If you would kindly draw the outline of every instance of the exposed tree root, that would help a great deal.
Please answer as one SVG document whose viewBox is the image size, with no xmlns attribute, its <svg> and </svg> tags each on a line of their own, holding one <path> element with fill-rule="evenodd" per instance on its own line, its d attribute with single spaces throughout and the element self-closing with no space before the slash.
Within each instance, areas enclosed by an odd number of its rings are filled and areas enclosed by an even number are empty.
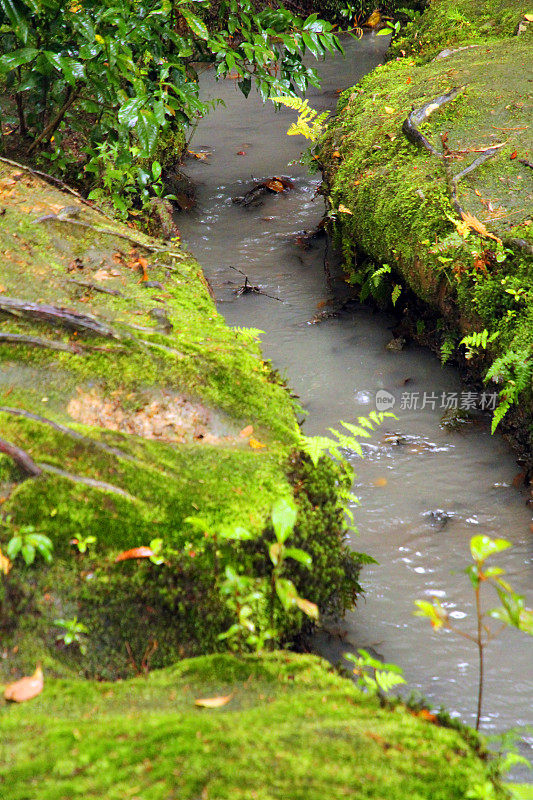
<svg viewBox="0 0 533 800">
<path fill-rule="evenodd" d="M 41 467 L 36 464 L 26 451 L 11 443 L 3 439 L 0 439 L 0 452 L 1 452 L 7 455 L 30 477 L 37 477 L 41 475 L 43 471 Z"/>
<path fill-rule="evenodd" d="M 136 502 L 136 498 L 124 490 L 111 484 L 94 479 L 89 477 L 73 474 L 51 465 L 45 463 L 41 463 L 38 468 L 45 472 L 53 473 L 72 481 L 78 483 L 122 496 L 132 501 Z"/>
<path fill-rule="evenodd" d="M 79 354 L 83 351 L 79 347 L 58 341 L 44 339 L 27 335 L 10 333 L 0 332 L 0 342 L 12 343 L 18 345 L 23 345 L 39 347 L 58 351 L 67 352 L 74 354 Z"/>
<path fill-rule="evenodd" d="M 108 338 L 120 338 L 115 330 L 92 315 L 82 314 L 75 311 L 50 305 L 33 303 L 22 299 L 2 296 L 0 300 L 0 313 L 6 313 L 14 316 L 54 323 L 78 331 L 87 332 Z"/>
</svg>

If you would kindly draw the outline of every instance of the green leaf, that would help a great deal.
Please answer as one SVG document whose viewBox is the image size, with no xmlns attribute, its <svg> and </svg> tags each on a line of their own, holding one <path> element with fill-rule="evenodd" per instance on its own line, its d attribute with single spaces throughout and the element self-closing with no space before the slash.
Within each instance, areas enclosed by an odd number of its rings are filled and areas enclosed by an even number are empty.
<svg viewBox="0 0 533 800">
<path fill-rule="evenodd" d="M 209 33 L 207 28 L 203 21 L 187 9 L 180 5 L 180 13 L 186 21 L 189 27 L 195 35 L 204 40 L 208 40 L 209 36 Z"/>
<path fill-rule="evenodd" d="M 294 529 L 297 515 L 297 511 L 293 501 L 290 501 L 284 498 L 280 498 L 273 506 L 271 516 L 275 534 L 278 542 L 284 543 Z"/>
<path fill-rule="evenodd" d="M 295 586 L 289 579 L 279 578 L 276 581 L 276 592 L 281 603 L 285 610 L 289 610 L 290 608 L 295 606 L 298 596 Z"/>
<path fill-rule="evenodd" d="M 511 547 L 511 543 L 509 541 L 502 539 L 492 539 L 486 535 L 478 535 L 471 538 L 470 543 L 470 548 L 473 559 L 478 562 L 483 562 L 490 556 Z"/>
<path fill-rule="evenodd" d="M 24 13 L 28 9 L 23 9 L 20 3 L 15 0 L 0 0 L 0 6 L 11 23 L 13 31 L 19 40 L 20 39 L 25 45 L 27 42 L 29 37 L 30 29 L 29 22 Z"/>
<path fill-rule="evenodd" d="M 21 551 L 22 555 L 27 566 L 31 565 L 34 561 L 36 552 L 35 548 L 31 543 L 25 542 L 22 546 Z"/>
<path fill-rule="evenodd" d="M 284 552 L 284 557 L 289 559 L 289 557 L 308 567 L 312 567 L 312 559 L 309 553 L 304 551 L 299 548 L 286 548 Z"/>
<path fill-rule="evenodd" d="M 233 540 L 237 540 L 241 541 L 250 540 L 255 538 L 254 534 L 240 526 L 237 526 L 233 528 L 221 531 L 221 535 L 224 539 Z"/>
<path fill-rule="evenodd" d="M 160 127 L 154 114 L 150 111 L 146 109 L 141 109 L 135 128 L 136 133 L 143 149 L 145 157 L 149 157 L 155 148 Z"/>
<path fill-rule="evenodd" d="M 9 542 L 6 549 L 7 554 L 11 561 L 14 561 L 20 551 L 22 547 L 22 537 L 19 535 L 14 535 Z"/>
<path fill-rule="evenodd" d="M 146 101 L 146 97 L 136 97 L 132 99 L 129 99 L 124 103 L 121 106 L 118 112 L 118 120 L 121 125 L 125 125 L 128 127 L 132 127 L 136 124 L 139 117 L 139 112 Z"/>
<path fill-rule="evenodd" d="M 40 52 L 36 48 L 27 47 L 14 51 L 15 52 L 5 54 L 0 57 L 0 70 L 4 72 L 32 62 Z"/>
<path fill-rule="evenodd" d="M 152 176 L 155 182 L 156 181 L 160 178 L 160 177 L 162 173 L 162 169 L 161 165 L 158 161 L 154 161 L 152 165 Z"/>
</svg>

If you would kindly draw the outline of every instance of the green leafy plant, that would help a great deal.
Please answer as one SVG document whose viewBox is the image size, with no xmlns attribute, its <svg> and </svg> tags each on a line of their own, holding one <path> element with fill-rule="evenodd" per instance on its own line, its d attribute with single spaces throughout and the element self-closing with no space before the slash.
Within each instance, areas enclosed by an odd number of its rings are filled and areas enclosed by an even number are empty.
<svg viewBox="0 0 533 800">
<path fill-rule="evenodd" d="M 7 555 L 12 562 L 20 555 L 27 566 L 32 565 L 38 553 L 48 564 L 52 562 L 53 543 L 46 535 L 36 532 L 34 526 L 28 525 L 20 527 L 8 542 L 6 550 Z"/>
<path fill-rule="evenodd" d="M 445 336 L 440 348 L 440 352 L 441 362 L 443 365 L 447 363 L 452 356 L 455 350 L 456 342 L 456 337 L 452 334 L 448 333 Z"/>
<path fill-rule="evenodd" d="M 64 619 L 62 618 L 54 620 L 54 625 L 64 630 L 56 636 L 56 641 L 61 641 L 67 647 L 74 644 L 77 645 L 81 654 L 85 654 L 87 650 L 85 639 L 88 629 L 83 623 L 79 622 L 77 616 L 72 619 Z"/>
<path fill-rule="evenodd" d="M 78 537 L 71 539 L 70 543 L 76 547 L 77 551 L 81 554 L 85 554 L 90 546 L 96 544 L 98 538 L 92 535 L 89 535 L 85 537 Z"/>
<path fill-rule="evenodd" d="M 314 109 L 310 107 L 308 101 L 298 97 L 280 96 L 270 98 L 275 103 L 284 105 L 298 113 L 297 121 L 291 125 L 287 132 L 288 136 L 297 135 L 301 135 L 313 142 L 317 142 L 324 130 L 324 124 L 330 114 L 329 110 L 320 114 Z"/>
<path fill-rule="evenodd" d="M 225 597 L 228 607 L 236 617 L 236 622 L 232 624 L 228 630 L 219 635 L 219 640 L 228 640 L 238 652 L 243 652 L 247 647 L 259 652 L 264 649 L 266 643 L 276 635 L 276 631 L 270 628 L 266 622 L 268 618 L 266 611 L 267 585 L 266 580 L 238 574 L 232 566 L 228 565 L 225 569 L 225 576 L 220 588 L 221 594 Z"/>
<path fill-rule="evenodd" d="M 431 602 L 424 600 L 415 600 L 416 610 L 415 615 L 428 618 L 434 630 L 449 629 L 475 644 L 478 651 L 479 672 L 476 723 L 476 730 L 479 729 L 482 711 L 484 680 L 484 654 L 486 646 L 507 626 L 511 626 L 533 636 L 533 610 L 526 607 L 524 597 L 516 593 L 503 577 L 505 570 L 497 566 L 487 566 L 486 563 L 489 558 L 511 547 L 511 543 L 504 539 L 492 539 L 484 534 L 470 538 L 470 550 L 473 563 L 464 570 L 470 580 L 474 592 L 476 617 L 476 630 L 472 632 L 460 629 L 453 623 L 449 614 L 437 597 Z M 481 588 L 488 586 L 493 587 L 502 605 L 484 612 L 481 603 Z M 501 623 L 497 628 L 489 626 L 488 619 L 494 619 Z"/>
<path fill-rule="evenodd" d="M 480 332 L 475 332 L 464 337 L 461 340 L 459 344 L 464 344 L 466 349 L 465 358 L 470 361 L 478 352 L 480 348 L 486 350 L 488 344 L 494 341 L 500 335 L 500 331 L 496 331 L 491 334 L 485 329 Z"/>
<path fill-rule="evenodd" d="M 328 429 L 336 438 L 321 436 L 308 437 L 301 435 L 300 446 L 310 457 L 315 466 L 325 453 L 338 460 L 343 460 L 342 449 L 350 450 L 362 457 L 363 453 L 359 438 L 370 438 L 375 428 L 382 424 L 384 418 L 391 418 L 396 419 L 395 415 L 390 412 L 380 412 L 372 411 L 367 417 L 361 416 L 357 418 L 358 425 L 341 421 L 340 424 L 347 430 L 348 434 L 339 431 L 333 428 Z"/>
<path fill-rule="evenodd" d="M 303 61 L 306 52 L 317 58 L 342 49 L 330 23 L 319 19 L 317 13 L 302 19 L 285 8 L 266 5 L 259 10 L 251 0 L 222 0 L 208 28 L 203 18 L 211 9 L 209 0 L 111 0 L 86 0 L 63 3 L 58 0 L 0 0 L 0 76 L 14 101 L 18 135 L 32 158 L 43 152 L 49 156 L 49 165 L 63 172 L 66 166 L 62 141 L 65 132 L 76 137 L 87 159 L 80 159 L 78 179 L 85 185 L 90 174 L 101 178 L 100 188 L 110 192 L 117 211 L 125 216 L 136 190 L 160 197 L 162 189 L 156 153 L 162 136 L 170 131 L 180 135 L 183 147 L 187 131 L 214 105 L 199 98 L 198 65 L 212 63 L 217 77 L 235 76 L 238 88 L 247 96 L 254 84 L 264 100 L 272 94 L 290 95 L 319 83 L 316 72 Z"/>
<path fill-rule="evenodd" d="M 373 657 L 365 649 L 358 649 L 358 655 L 349 652 L 344 654 L 345 659 L 354 663 L 353 673 L 356 677 L 356 685 L 372 694 L 383 696 L 388 693 L 396 686 L 405 683 L 403 676 L 403 670 L 397 665 L 390 663 L 384 663 Z"/>
</svg>

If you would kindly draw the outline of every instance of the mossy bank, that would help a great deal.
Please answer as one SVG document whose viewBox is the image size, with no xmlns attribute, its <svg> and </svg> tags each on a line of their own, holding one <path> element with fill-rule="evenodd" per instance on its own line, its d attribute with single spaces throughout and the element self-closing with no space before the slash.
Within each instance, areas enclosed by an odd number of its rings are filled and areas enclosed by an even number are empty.
<svg viewBox="0 0 533 800">
<path fill-rule="evenodd" d="M 526 76 L 531 60 L 531 24 L 526 20 L 527 2 L 480 3 L 475 0 L 434 0 L 426 12 L 407 27 L 406 32 L 392 47 L 391 59 L 341 96 L 338 113 L 325 134 L 320 152 L 331 209 L 335 241 L 342 250 L 345 268 L 351 281 L 404 314 L 403 330 L 440 350 L 444 360 L 452 357 L 469 368 L 470 378 L 481 383 L 488 372 L 490 389 L 501 393 L 495 419 L 511 434 L 523 458 L 531 463 L 533 347 L 533 320 L 530 300 L 533 287 L 531 201 L 531 95 Z M 403 125 L 411 111 L 453 92 L 455 96 L 435 109 L 418 126 L 418 146 Z M 487 330 L 488 347 L 460 345 L 462 337 Z M 422 136 L 434 150 L 434 154 L 421 142 Z"/>
<path fill-rule="evenodd" d="M 285 570 L 302 596 L 322 608 L 339 611 L 352 604 L 358 588 L 359 559 L 346 547 L 342 499 L 352 482 L 349 473 L 326 458 L 315 468 L 299 448 L 300 438 L 293 398 L 275 371 L 263 359 L 253 333 L 228 328 L 217 312 L 199 265 L 176 244 L 157 241 L 103 217 L 97 210 L 14 165 L 0 162 L 1 248 L 3 260 L 0 293 L 0 487 L 2 520 L 0 547 L 5 557 L 8 542 L 16 532 L 45 534 L 53 544 L 53 561 L 47 565 L 39 553 L 29 567 L 20 552 L 11 567 L 2 561 L 0 620 L 2 643 L 1 676 L 8 680 L 32 669 L 39 657 L 49 674 L 82 674 L 108 678 L 128 676 L 149 650 L 151 667 L 168 665 L 183 657 L 228 647 L 219 637 L 235 620 L 219 590 L 226 554 L 243 574 L 259 578 L 269 573 L 270 510 L 278 498 L 294 498 L 299 514 L 291 542 L 311 554 L 313 571 L 295 562 Z M 86 629 L 87 649 L 66 645 L 54 620 L 78 620 Z M 304 616 L 297 610 L 279 620 L 279 640 L 289 641 L 299 632 Z M 162 549 L 160 558 L 134 558 L 115 563 L 116 556 L 137 547 L 148 547 L 155 538 Z M 222 534 L 237 527 L 248 531 L 251 539 L 225 541 Z"/>
<path fill-rule="evenodd" d="M 325 797 L 403 800 L 461 800 L 466 797 L 508 797 L 491 776 L 491 764 L 486 760 L 475 734 L 430 724 L 422 713 L 411 712 L 401 704 L 385 707 L 375 698 L 365 695 L 317 658 L 281 652 L 258 657 L 209 656 L 189 660 L 142 678 L 111 684 L 69 680 L 48 680 L 41 696 L 21 707 L 0 707 L 0 792 L 4 800 L 61 800 L 75 797 L 116 799 L 135 796 L 143 800 L 250 799 L 321 800 Z M 227 703 L 219 708 L 194 707 L 198 698 L 218 698 Z"/>
</svg>

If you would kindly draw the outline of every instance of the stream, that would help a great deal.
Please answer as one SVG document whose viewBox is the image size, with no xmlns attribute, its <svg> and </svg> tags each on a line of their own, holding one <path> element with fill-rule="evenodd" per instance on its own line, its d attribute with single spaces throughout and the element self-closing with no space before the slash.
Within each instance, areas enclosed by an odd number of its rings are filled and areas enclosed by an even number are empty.
<svg viewBox="0 0 533 800">
<path fill-rule="evenodd" d="M 353 490 L 362 503 L 354 509 L 359 533 L 351 538 L 354 549 L 370 553 L 380 564 L 365 567 L 361 576 L 367 597 L 334 630 L 317 635 L 313 648 L 335 662 L 347 649 L 370 648 L 383 660 L 403 667 L 408 691 L 418 690 L 436 706 L 444 705 L 452 714 L 474 725 L 477 690 L 477 651 L 473 644 L 450 632 L 433 633 L 427 620 L 413 616 L 413 601 L 437 596 L 463 630 L 474 630 L 474 608 L 470 583 L 462 571 L 469 561 L 469 538 L 477 533 L 508 538 L 515 546 L 494 560 L 505 568 L 515 590 L 533 600 L 533 539 L 526 492 L 512 484 L 519 470 L 503 437 L 490 435 L 489 424 L 483 420 L 456 431 L 440 427 L 443 410 L 433 396 L 465 391 L 454 368 L 444 366 L 429 352 L 412 344 L 400 352 L 386 349 L 395 319 L 352 302 L 337 316 L 309 325 L 315 314 L 328 310 L 333 294 L 324 276 L 324 239 L 317 240 L 309 250 L 302 249 L 295 241 L 297 235 L 313 229 L 323 216 L 323 200 L 314 195 L 321 176 L 310 176 L 301 164 L 291 164 L 307 145 L 301 137 L 287 137 L 286 132 L 296 114 L 284 108 L 278 111 L 252 93 L 246 101 L 231 79 L 217 83 L 209 72 L 202 77 L 205 98 L 221 97 L 223 101 L 200 123 L 191 146 L 194 151 L 209 154 L 206 160 L 187 160 L 186 171 L 198 188 L 196 209 L 176 218 L 183 240 L 202 265 L 213 287 L 219 310 L 230 325 L 262 329 L 262 351 L 288 379 L 307 413 L 303 429 L 307 435 L 323 434 L 343 420 L 350 422 L 374 409 L 376 392 L 384 389 L 394 397 L 397 420 L 387 420 L 371 439 L 363 460 L 352 455 L 357 475 Z M 488 646 L 482 731 L 490 735 L 518 725 L 533 725 L 533 638 L 508 629 Z M 382 61 L 389 38 L 369 35 L 362 40 L 345 42 L 346 55 L 318 64 L 323 86 L 308 92 L 310 104 L 319 110 L 335 107 L 338 90 L 350 86 Z M 245 208 L 230 199 L 243 194 L 258 180 L 288 175 L 294 183 L 294 190 L 266 196 L 261 205 Z M 251 282 L 281 301 L 258 294 L 235 295 L 245 278 L 234 269 L 245 271 Z M 523 735 L 521 750 L 533 762 L 533 729 Z M 334 294 L 347 295 L 342 276 L 335 275 Z M 406 391 L 420 400 L 401 403 Z M 532 780 L 527 771 L 519 770 L 515 777 Z M 488 598 L 488 607 L 499 604 L 496 596 Z"/>
</svg>

